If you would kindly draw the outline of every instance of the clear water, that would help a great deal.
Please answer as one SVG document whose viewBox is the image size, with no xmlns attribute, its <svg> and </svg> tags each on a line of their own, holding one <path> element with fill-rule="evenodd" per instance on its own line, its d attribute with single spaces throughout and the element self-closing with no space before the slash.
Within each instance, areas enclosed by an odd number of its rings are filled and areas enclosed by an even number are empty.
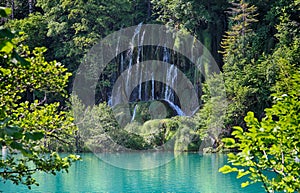
<svg viewBox="0 0 300 193">
<path fill-rule="evenodd" d="M 100 159 L 92 153 L 81 154 L 83 161 L 76 162 L 70 169 L 69 173 L 60 173 L 55 176 L 39 173 L 34 176 L 40 184 L 40 186 L 33 186 L 31 192 L 190 192 L 213 193 L 264 193 L 261 184 L 251 185 L 245 188 L 240 187 L 241 180 L 237 180 L 235 174 L 230 174 L 224 175 L 218 172 L 219 168 L 226 163 L 226 155 L 221 154 L 201 155 L 194 153 L 183 153 L 167 163 L 153 169 L 139 170 L 131 170 L 119 168 L 105 162 Z M 0 190 L 7 192 L 29 192 L 26 186 L 21 185 L 17 186 L 7 182 L 4 184 L 0 182 Z M 135 163 L 140 153 L 122 153 L 117 155 L 125 158 L 124 163 Z M 147 164 L 145 161 L 143 164 Z"/>
</svg>

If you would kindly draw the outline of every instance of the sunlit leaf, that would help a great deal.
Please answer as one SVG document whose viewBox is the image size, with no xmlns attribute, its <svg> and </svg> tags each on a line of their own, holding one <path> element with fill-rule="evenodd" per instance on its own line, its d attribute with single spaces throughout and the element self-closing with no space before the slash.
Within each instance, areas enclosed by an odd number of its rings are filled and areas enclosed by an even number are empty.
<svg viewBox="0 0 300 193">
<path fill-rule="evenodd" d="M 250 184 L 249 181 L 245 181 L 247 182 L 243 182 L 241 185 L 242 188 L 246 187 Z"/>
<path fill-rule="evenodd" d="M 0 16 L 2 17 L 6 17 L 10 15 L 11 13 L 11 9 L 10 8 L 0 7 Z"/>
<path fill-rule="evenodd" d="M 8 54 L 11 53 L 14 47 L 14 46 L 10 41 L 6 40 L 4 42 L 3 40 L 0 44 L 0 52 L 4 52 Z"/>
</svg>

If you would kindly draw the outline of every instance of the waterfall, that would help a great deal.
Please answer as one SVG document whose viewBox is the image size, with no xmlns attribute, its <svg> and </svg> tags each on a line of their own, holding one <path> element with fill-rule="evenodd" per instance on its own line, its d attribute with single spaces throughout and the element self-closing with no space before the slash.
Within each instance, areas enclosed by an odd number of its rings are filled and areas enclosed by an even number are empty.
<svg viewBox="0 0 300 193">
<path fill-rule="evenodd" d="M 110 96 L 107 103 L 109 107 L 110 106 L 111 108 L 112 104 L 112 97 Z"/>
<path fill-rule="evenodd" d="M 8 148 L 6 146 L 2 146 L 2 160 L 6 160 L 7 155 L 8 151 Z"/>
<path fill-rule="evenodd" d="M 164 95 L 164 101 L 165 101 L 169 104 L 172 109 L 176 111 L 176 112 L 179 116 L 183 116 L 185 115 L 183 111 L 181 110 L 179 106 L 175 105 L 175 100 L 174 91 L 170 88 L 174 88 L 176 84 L 177 76 L 177 69 L 175 65 L 174 64 L 170 64 L 172 65 L 167 69 L 166 79 L 166 83 L 165 88 L 164 86 L 162 90 Z M 171 63 L 170 62 L 170 53 L 166 47 L 167 46 L 164 46 L 163 53 L 163 62 Z"/>
<path fill-rule="evenodd" d="M 175 86 L 175 82 L 177 77 L 177 69 L 173 63 L 167 70 L 166 77 L 166 83 L 165 87 L 162 88 L 162 92 L 164 96 L 163 98 L 166 100 L 171 101 L 172 101 L 173 104 L 175 99 L 174 95 L 174 92 L 170 89 L 173 88 Z M 170 53 L 167 49 L 165 45 L 163 51 L 163 62 L 165 62 L 169 63 L 170 61 Z"/>
<path fill-rule="evenodd" d="M 138 49 L 137 62 L 138 64 L 140 61 L 140 57 L 142 56 L 143 44 L 144 39 L 145 31 L 143 31 L 140 41 L 138 45 Z M 138 35 L 138 41 L 139 39 L 139 33 Z"/>
<path fill-rule="evenodd" d="M 152 72 L 151 76 L 152 74 L 152 80 L 151 81 L 152 85 L 151 90 L 152 100 L 156 99 L 155 98 L 154 94 L 155 95 L 154 79 L 154 73 Z"/>
<path fill-rule="evenodd" d="M 116 50 L 115 54 L 116 58 L 117 56 L 119 52 L 119 51 L 120 37 L 119 35 L 117 42 Z"/>
<path fill-rule="evenodd" d="M 127 85 L 129 84 L 130 76 L 130 71 L 132 67 L 133 60 L 133 56 L 134 46 L 135 38 L 138 34 L 139 35 L 141 27 L 142 27 L 142 23 L 140 23 L 135 30 L 134 35 L 132 37 L 130 44 L 128 54 L 127 52 L 129 59 L 129 64 L 127 78 Z"/>
<path fill-rule="evenodd" d="M 119 100 L 122 94 L 128 93 L 130 96 L 128 96 L 130 101 L 137 101 L 144 100 L 142 101 L 153 100 L 162 100 L 166 101 L 173 110 L 180 116 L 185 115 L 183 111 L 176 105 L 175 100 L 176 102 L 175 91 L 171 88 L 175 88 L 177 83 L 177 77 L 179 73 L 177 68 L 175 64 L 171 64 L 171 52 L 165 44 L 161 47 L 157 47 L 154 54 L 158 53 L 163 62 L 168 63 L 169 67 L 163 69 L 165 70 L 161 82 L 164 82 L 166 84 L 160 83 L 155 83 L 156 73 L 157 68 L 152 70 L 150 80 L 144 83 L 143 82 L 143 71 L 148 72 L 147 65 L 139 65 L 144 60 L 148 57 L 144 51 L 147 52 L 143 46 L 144 42 L 145 31 L 142 30 L 142 23 L 140 23 L 135 29 L 128 46 L 127 53 L 122 53 L 118 56 L 117 54 L 119 51 L 120 37 L 116 38 L 117 43 L 116 52 L 116 57 L 120 57 L 119 58 L 119 64 L 120 74 L 127 68 L 128 71 L 125 75 L 124 87 L 118 88 L 117 92 L 120 96 L 114 96 L 118 102 Z M 134 82 L 139 84 L 134 89 L 133 94 L 128 92 L 129 86 Z M 131 119 L 131 123 L 135 119 L 136 115 L 137 105 L 135 105 Z M 108 105 L 114 105 L 110 96 L 108 101 Z M 131 72 L 133 65 L 137 64 L 134 72 Z M 123 88 L 127 91 L 121 90 Z"/>
<path fill-rule="evenodd" d="M 177 69 L 173 64 L 171 67 L 171 74 L 173 71 L 173 75 L 171 77 L 171 86 L 174 87 L 176 83 L 177 75 Z M 168 99 L 174 102 L 175 100 L 174 91 L 169 89 L 169 92 Z M 173 65 L 173 69 L 172 67 Z"/>
<path fill-rule="evenodd" d="M 170 59 L 170 55 L 167 49 L 166 44 L 164 44 L 163 51 L 163 62 L 169 63 Z M 166 86 L 162 85 L 161 92 L 161 93 L 160 97 L 165 98 L 167 97 L 163 95 L 165 94 L 167 89 L 168 89 L 167 86 L 167 84 L 166 85 Z M 167 71 L 166 78 L 166 83 L 167 83 L 169 83 L 168 82 L 167 78 L 169 73 L 168 74 L 169 68 Z"/>
<path fill-rule="evenodd" d="M 172 109 L 176 111 L 177 115 L 181 116 L 185 116 L 185 113 L 181 110 L 179 106 L 176 105 L 172 102 L 168 100 L 164 99 L 164 101 L 168 103 Z"/>
<path fill-rule="evenodd" d="M 131 121 L 132 123 L 134 120 L 136 115 L 137 105 L 137 103 L 134 108 L 134 109 Z"/>
<path fill-rule="evenodd" d="M 166 43 L 164 46 L 163 55 L 163 62 L 167 62 L 167 64 L 170 60 L 170 54 L 166 47 Z"/>
<path fill-rule="evenodd" d="M 175 65 L 174 64 L 170 64 L 172 65 L 167 69 L 166 78 L 166 83 L 163 87 L 162 89 L 163 99 L 170 102 L 174 105 L 175 101 L 175 97 L 174 92 L 171 88 L 173 88 L 176 86 L 177 74 L 177 69 Z M 163 62 L 170 63 L 170 55 L 171 55 L 168 49 L 164 45 L 163 52 Z M 178 106 L 175 108 L 179 108 Z"/>
<path fill-rule="evenodd" d="M 166 79 L 166 83 L 167 83 L 165 87 L 164 95 L 164 99 L 167 100 L 172 101 L 174 104 L 175 99 L 174 92 L 171 88 L 174 88 L 176 84 L 177 76 L 177 69 L 173 63 L 167 70 Z"/>
<path fill-rule="evenodd" d="M 120 75 L 124 70 L 124 58 L 123 53 L 121 53 L 120 66 Z"/>
<path fill-rule="evenodd" d="M 143 48 L 142 44 L 143 45 L 144 38 L 145 32 L 144 30 L 141 38 L 141 39 L 139 43 L 138 50 L 137 61 L 137 65 L 140 61 L 140 58 L 143 52 L 142 53 Z M 141 101 L 142 99 L 142 67 L 140 67 L 140 72 L 140 76 L 137 76 L 138 79 L 139 77 L 139 96 L 138 96 Z M 139 71 L 139 70 L 137 70 L 137 74 Z"/>
<path fill-rule="evenodd" d="M 170 98 L 169 98 L 171 90 L 168 88 L 173 86 L 172 81 L 173 80 L 172 75 L 173 70 L 174 66 L 175 65 L 171 65 L 171 66 L 172 67 L 168 68 L 166 76 L 166 83 L 167 83 L 165 88 L 164 99 L 166 100 L 170 100 Z"/>
</svg>

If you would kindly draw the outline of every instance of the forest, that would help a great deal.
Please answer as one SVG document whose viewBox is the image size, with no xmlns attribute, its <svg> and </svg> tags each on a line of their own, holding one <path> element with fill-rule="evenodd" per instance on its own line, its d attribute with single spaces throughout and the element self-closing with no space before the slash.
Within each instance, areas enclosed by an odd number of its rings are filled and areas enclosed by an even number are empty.
<svg viewBox="0 0 300 193">
<path fill-rule="evenodd" d="M 249 176 L 249 180 L 241 185 L 245 186 L 258 182 L 262 182 L 266 192 L 280 191 L 291 192 L 300 191 L 300 131 L 300 0 L 294 0 L 106 0 L 27 0 L 9 0 L 0 2 L 0 130 L 0 147 L 2 151 L 0 163 L 0 174 L 1 178 L 30 186 L 38 182 L 31 176 L 38 170 L 54 174 L 58 171 L 67 170 L 73 162 L 80 159 L 76 154 L 82 152 L 102 152 L 147 150 L 184 151 L 194 151 L 204 153 L 229 152 L 228 157 L 229 164 L 220 168 L 220 172 L 225 173 L 236 172 L 238 177 Z M 96 80 L 95 93 L 89 93 L 89 88 L 82 86 L 80 92 L 91 98 L 74 94 L 75 87 L 89 81 L 95 71 L 88 71 L 83 80 L 76 79 L 81 72 L 80 66 L 84 63 L 92 48 L 114 32 L 124 30 L 133 26 L 135 30 L 131 40 L 137 46 L 116 54 Z M 189 34 L 203 44 L 202 56 L 208 51 L 219 70 L 215 73 L 205 73 L 210 70 L 208 64 L 204 64 L 199 70 L 191 59 L 163 45 L 151 46 L 143 44 L 143 28 L 145 24 L 162 25 L 181 34 Z M 155 60 L 171 64 L 165 71 L 165 75 L 157 75 L 162 68 L 151 74 L 152 80 L 142 81 L 138 78 L 144 69 L 138 69 L 136 74 L 128 74 L 133 64 L 148 61 Z M 116 91 L 128 99 L 128 104 L 119 104 L 120 99 L 113 96 L 115 85 L 122 74 L 126 81 L 136 78 L 138 84 L 128 96 L 121 91 Z M 177 93 L 173 87 L 186 88 L 179 77 L 181 72 L 194 87 L 198 103 L 189 113 L 185 112 L 183 99 L 192 100 L 188 92 Z M 20 152 L 23 156 L 20 160 L 8 155 L 5 159 L 3 152 L 7 150 L 11 152 Z M 275 172 L 276 178 L 270 178 L 263 171 Z M 71 153 L 68 157 L 60 157 L 59 152 Z M 27 162 L 33 162 L 34 168 L 27 166 Z M 165 83 L 154 79 L 161 76 Z M 124 107 L 129 109 L 127 114 L 123 112 Z M 239 166 L 247 167 L 241 170 Z"/>
</svg>

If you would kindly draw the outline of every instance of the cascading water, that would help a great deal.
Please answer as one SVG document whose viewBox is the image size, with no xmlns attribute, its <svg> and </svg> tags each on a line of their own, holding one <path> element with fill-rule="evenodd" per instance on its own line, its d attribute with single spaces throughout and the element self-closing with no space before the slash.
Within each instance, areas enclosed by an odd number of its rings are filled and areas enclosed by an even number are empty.
<svg viewBox="0 0 300 193">
<path fill-rule="evenodd" d="M 163 62 L 167 62 L 167 64 L 170 60 L 170 54 L 166 47 L 166 45 L 164 45 L 163 54 Z"/>
<path fill-rule="evenodd" d="M 133 111 L 132 119 L 131 117 L 131 122 L 133 122 L 135 118 L 136 114 L 137 106 L 136 104 Z"/>
<path fill-rule="evenodd" d="M 177 76 L 177 68 L 173 65 L 172 64 L 173 68 L 170 70 L 172 70 L 171 73 L 172 73 L 171 80 L 171 85 L 173 88 L 176 84 Z M 175 100 L 174 91 L 169 89 L 168 98 L 169 100 L 174 102 Z"/>
<path fill-rule="evenodd" d="M 134 44 L 136 36 L 138 35 L 139 38 L 139 34 L 142 26 L 142 23 L 140 23 L 135 30 L 135 31 L 132 37 L 130 44 L 129 49 L 127 54 L 129 58 L 129 65 L 128 69 L 129 69 L 127 76 L 127 85 L 129 84 L 130 76 L 130 71 L 132 67 L 133 59 Z M 139 42 L 139 39 L 138 40 Z"/>
<path fill-rule="evenodd" d="M 167 70 L 166 79 L 166 83 L 162 90 L 164 91 L 164 96 L 163 100 L 167 102 L 173 110 L 175 110 L 178 115 L 183 116 L 184 116 L 184 114 L 180 107 L 175 104 L 175 98 L 174 91 L 170 88 L 174 88 L 176 84 L 177 76 L 177 69 L 175 65 L 173 63 Z M 163 61 L 169 63 L 170 61 L 170 53 L 167 49 L 165 45 L 164 47 L 163 54 Z"/>
<path fill-rule="evenodd" d="M 115 55 L 117 58 L 117 56 L 119 52 L 120 39 L 120 35 L 118 38 L 116 49 L 116 53 Z"/>
<path fill-rule="evenodd" d="M 155 82 L 155 70 L 151 74 L 151 81 L 143 83 L 142 81 L 143 71 L 147 71 L 147 66 L 142 65 L 138 65 L 136 70 L 133 75 L 131 70 L 134 64 L 134 60 L 138 64 L 143 61 L 143 57 L 148 53 L 144 53 L 143 49 L 143 45 L 144 41 L 145 31 L 141 31 L 142 23 L 140 23 L 136 28 L 130 42 L 127 53 L 122 53 L 118 56 L 119 48 L 120 36 L 117 40 L 119 45 L 116 48 L 116 58 L 119 57 L 119 65 L 120 75 L 125 69 L 127 65 L 128 69 L 128 72 L 125 76 L 125 87 L 123 87 L 127 92 L 122 91 L 119 87 L 117 93 L 128 93 L 129 87 L 126 85 L 130 85 L 132 78 L 136 82 L 138 82 L 138 86 L 133 92 L 130 97 L 130 101 L 137 101 L 141 100 L 145 101 L 150 100 L 162 100 L 167 102 L 167 103 L 178 115 L 183 116 L 184 114 L 178 105 L 176 105 L 175 93 L 172 88 L 176 87 L 177 81 L 177 70 L 176 65 L 172 64 L 166 69 L 166 73 L 164 79 L 164 84 L 158 83 Z M 170 64 L 171 60 L 171 53 L 166 44 L 162 47 L 158 47 L 155 52 L 162 52 L 162 61 L 166 63 Z M 131 121 L 133 121 L 136 115 L 136 107 L 135 105 Z M 115 105 L 110 98 L 108 104 L 113 106 Z M 134 45 L 137 45 L 137 49 L 135 49 Z"/>
<path fill-rule="evenodd" d="M 166 45 L 164 45 L 163 50 L 163 62 L 169 63 L 170 61 L 170 55 L 166 47 Z M 165 85 L 167 86 L 162 85 L 161 93 L 164 94 L 165 94 L 167 89 L 168 89 L 167 84 Z M 166 78 L 166 83 L 168 83 L 168 79 L 167 81 L 168 75 L 169 74 L 167 71 Z M 169 72 L 169 69 L 168 70 Z"/>
<path fill-rule="evenodd" d="M 164 99 L 169 101 L 173 103 L 174 103 L 175 98 L 173 90 L 170 88 L 174 88 L 174 87 L 176 83 L 177 75 L 177 69 L 173 63 L 167 70 L 166 77 L 166 83 L 162 90 L 163 90 L 164 95 Z M 163 56 L 163 62 L 169 63 L 170 61 L 170 53 L 164 45 Z"/>
<path fill-rule="evenodd" d="M 151 75 L 152 76 L 151 80 L 152 78 L 151 82 L 152 86 L 151 84 L 152 88 L 151 86 L 151 92 L 152 100 L 156 99 L 155 98 L 154 94 L 155 96 L 155 91 L 154 93 L 155 89 L 155 85 L 154 82 L 155 84 L 154 79 L 154 75 L 153 71 Z"/>
<path fill-rule="evenodd" d="M 112 106 L 112 97 L 110 96 L 107 103 L 109 106 Z"/>
<path fill-rule="evenodd" d="M 137 61 L 137 65 L 140 61 L 140 58 L 142 54 L 143 46 L 142 47 L 144 39 L 145 32 L 144 30 L 141 38 L 141 39 L 139 43 L 138 52 Z M 143 70 L 141 66 L 140 71 L 140 76 L 136 76 L 139 78 L 139 96 L 138 96 L 141 101 L 142 97 L 142 70 Z"/>
<path fill-rule="evenodd" d="M 177 115 L 181 116 L 185 116 L 185 113 L 181 110 L 179 106 L 176 105 L 172 102 L 168 100 L 163 100 L 168 103 L 171 108 L 176 111 Z"/>
<path fill-rule="evenodd" d="M 120 72 L 123 72 L 124 70 L 124 58 L 123 53 L 121 53 L 120 60 Z"/>
<path fill-rule="evenodd" d="M 171 88 L 175 86 L 175 82 L 177 75 L 177 70 L 173 68 L 175 68 L 174 64 L 173 63 L 168 70 L 166 76 L 166 83 L 164 97 L 165 100 L 174 101 L 174 94 L 172 90 L 171 91 L 170 86 Z"/>
</svg>

